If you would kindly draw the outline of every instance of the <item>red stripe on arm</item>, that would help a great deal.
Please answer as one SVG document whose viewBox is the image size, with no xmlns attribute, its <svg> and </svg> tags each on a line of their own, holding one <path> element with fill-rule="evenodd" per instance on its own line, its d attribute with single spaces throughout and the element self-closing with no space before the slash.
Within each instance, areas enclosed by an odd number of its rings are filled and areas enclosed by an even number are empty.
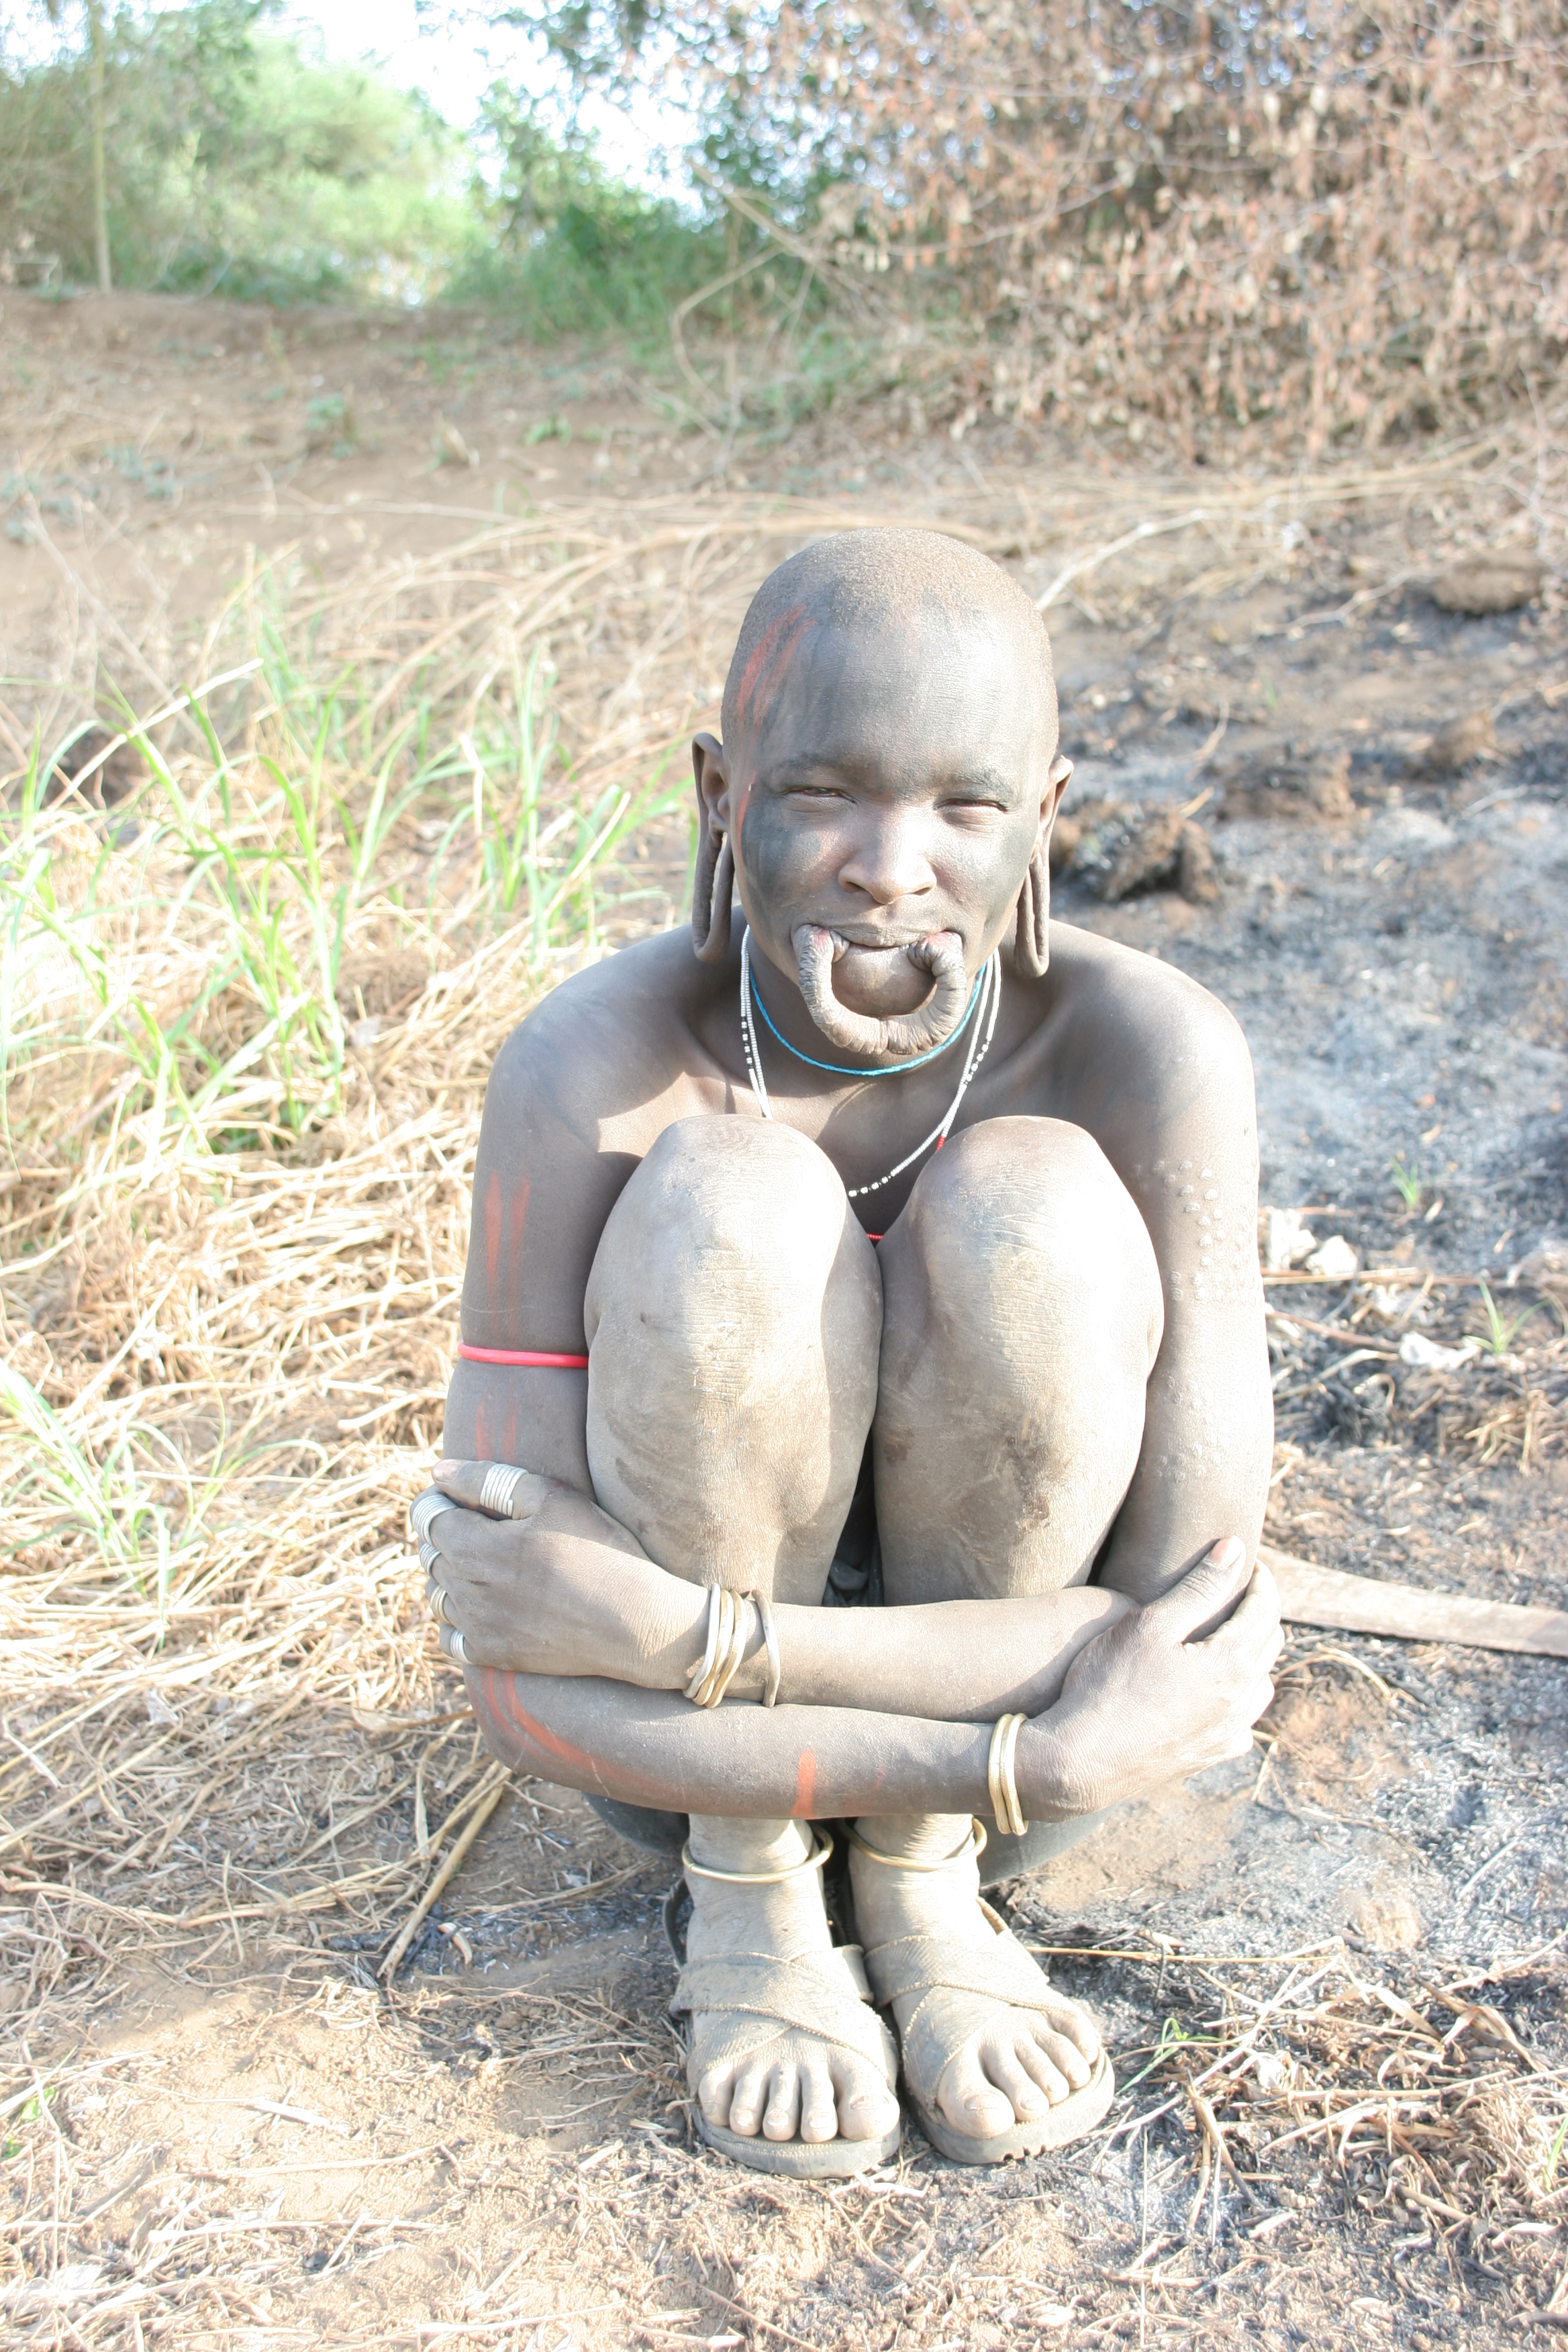
<svg viewBox="0 0 1568 2352">
<path fill-rule="evenodd" d="M 503 1200 L 500 1176 L 492 1171 L 487 1190 L 484 1214 L 484 1246 L 489 1295 L 493 1298 L 496 1295 L 501 1255 L 503 1220 Z"/>
<path fill-rule="evenodd" d="M 483 1363 L 504 1366 L 562 1369 L 588 1369 L 588 1355 L 492 1349 L 459 1342 L 457 1354 L 464 1360 Z"/>
</svg>

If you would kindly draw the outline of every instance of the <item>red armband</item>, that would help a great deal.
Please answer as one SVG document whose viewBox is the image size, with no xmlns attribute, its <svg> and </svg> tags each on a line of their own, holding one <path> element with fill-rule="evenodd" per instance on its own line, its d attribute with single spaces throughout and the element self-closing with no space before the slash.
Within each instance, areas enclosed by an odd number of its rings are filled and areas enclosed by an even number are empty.
<svg viewBox="0 0 1568 2352">
<path fill-rule="evenodd" d="M 477 1362 L 504 1366 L 577 1370 L 588 1368 L 590 1358 L 586 1355 L 489 1349 L 459 1342 L 458 1351 L 459 1358 Z"/>
</svg>

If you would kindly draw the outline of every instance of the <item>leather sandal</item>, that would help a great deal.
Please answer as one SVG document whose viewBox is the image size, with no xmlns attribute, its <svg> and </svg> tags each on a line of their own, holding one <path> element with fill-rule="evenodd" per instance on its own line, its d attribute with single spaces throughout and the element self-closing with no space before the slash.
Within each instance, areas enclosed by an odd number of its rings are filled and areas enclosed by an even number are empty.
<svg viewBox="0 0 1568 2352">
<path fill-rule="evenodd" d="M 790 1959 L 764 1953 L 732 1953 L 689 1959 L 676 1918 L 685 1883 L 679 1880 L 663 1906 L 666 1934 L 680 1973 L 668 2008 L 672 2017 L 684 2018 L 689 2085 L 695 2095 L 691 2021 L 697 2014 L 728 2021 L 704 2045 L 704 2066 L 725 2062 L 732 2037 L 745 2053 L 754 2046 L 757 2019 L 776 2029 L 793 2028 L 848 2050 L 880 2070 L 890 2090 L 897 2087 L 897 2044 L 877 2011 L 858 1947 L 842 1946 Z M 694 2096 L 694 2119 L 703 2143 L 737 2162 L 763 2172 L 820 2179 L 848 2177 L 889 2161 L 897 2155 L 902 2137 L 901 2119 L 878 2138 L 776 2141 L 710 2124 Z"/>
<path fill-rule="evenodd" d="M 904 2084 L 927 2137 L 942 2154 L 959 2163 L 992 2164 L 1061 2147 L 1085 2136 L 1102 2119 L 1115 2094 L 1114 2074 L 1108 2055 L 1102 2048 L 1089 2082 L 1042 2115 L 990 2136 L 965 2135 L 947 2121 L 936 2105 L 936 2087 L 955 2053 L 951 2021 L 940 2030 L 930 2011 L 929 1996 L 939 1990 L 973 1995 L 998 2006 L 1045 2012 L 1051 2007 L 1049 1979 L 992 1906 L 977 1895 L 978 1906 L 994 1932 L 994 1941 L 977 1947 L 940 1937 L 910 1935 L 864 1949 L 865 1968 L 879 2005 L 913 1994 L 921 1996 L 900 2032 Z M 875 1860 L 905 1866 L 854 1840 L 858 1847 Z M 974 1849 L 971 1845 L 951 1860 L 967 1862 Z"/>
</svg>

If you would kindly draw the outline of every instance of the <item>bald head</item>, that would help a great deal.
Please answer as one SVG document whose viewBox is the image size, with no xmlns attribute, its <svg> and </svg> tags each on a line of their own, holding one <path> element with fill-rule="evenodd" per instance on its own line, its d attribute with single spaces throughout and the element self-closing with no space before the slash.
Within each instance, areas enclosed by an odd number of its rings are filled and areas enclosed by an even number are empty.
<svg viewBox="0 0 1568 2352">
<path fill-rule="evenodd" d="M 1031 600 L 1009 574 L 969 545 L 942 534 L 918 530 L 877 529 L 838 534 L 818 541 L 787 560 L 765 579 L 746 613 L 726 681 L 721 720 L 725 740 L 734 744 L 765 719 L 781 676 L 812 653 L 814 640 L 829 632 L 863 642 L 883 636 L 904 641 L 931 633 L 957 639 L 981 635 L 1005 650 L 1018 690 L 1034 703 L 1033 716 L 1056 748 L 1057 708 L 1049 644 L 1043 620 Z"/>
<path fill-rule="evenodd" d="M 1047 836 L 1071 764 L 1058 757 L 1056 697 L 1047 634 L 1035 606 L 1008 575 L 967 545 L 933 532 L 880 530 L 833 536 L 806 548 L 770 574 L 748 610 L 725 688 L 722 743 L 700 734 L 692 746 L 701 829 L 695 902 L 723 943 L 731 870 L 756 952 L 797 985 L 805 1015 L 843 1052 L 883 1054 L 901 1022 L 903 1042 L 960 1016 L 987 958 L 1028 914 L 1030 972 L 1043 972 Z M 694 917 L 700 953 L 710 946 L 710 926 Z"/>
</svg>

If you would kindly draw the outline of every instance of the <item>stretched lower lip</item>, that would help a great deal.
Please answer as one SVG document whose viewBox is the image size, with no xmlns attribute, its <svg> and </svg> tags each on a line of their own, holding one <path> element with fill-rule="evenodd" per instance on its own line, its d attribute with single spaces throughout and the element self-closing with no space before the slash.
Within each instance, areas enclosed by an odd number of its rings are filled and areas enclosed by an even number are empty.
<svg viewBox="0 0 1568 2352">
<path fill-rule="evenodd" d="M 838 935 L 845 940 L 847 950 L 859 952 L 887 954 L 905 952 L 910 948 L 921 944 L 931 934 L 919 934 L 907 939 L 893 940 L 879 940 L 872 941 L 856 939 L 848 933 L 840 930 Z"/>
</svg>

